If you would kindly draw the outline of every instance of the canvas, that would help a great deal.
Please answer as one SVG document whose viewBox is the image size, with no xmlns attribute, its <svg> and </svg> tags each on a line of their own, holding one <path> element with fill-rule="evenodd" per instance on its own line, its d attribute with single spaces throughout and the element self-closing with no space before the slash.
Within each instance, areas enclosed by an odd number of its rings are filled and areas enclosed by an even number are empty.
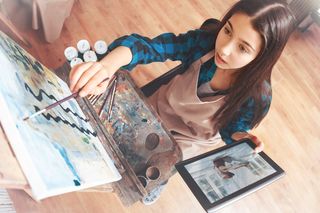
<svg viewBox="0 0 320 213">
<path fill-rule="evenodd" d="M 50 196 L 119 180 L 121 177 L 110 158 L 99 141 L 96 133 L 89 123 L 75 100 L 68 101 L 40 115 L 24 121 L 23 118 L 71 94 L 67 84 L 50 71 L 4 34 L 0 32 L 0 63 L 1 67 L 0 88 L 0 121 L 33 192 L 35 199 L 41 199 Z"/>
</svg>

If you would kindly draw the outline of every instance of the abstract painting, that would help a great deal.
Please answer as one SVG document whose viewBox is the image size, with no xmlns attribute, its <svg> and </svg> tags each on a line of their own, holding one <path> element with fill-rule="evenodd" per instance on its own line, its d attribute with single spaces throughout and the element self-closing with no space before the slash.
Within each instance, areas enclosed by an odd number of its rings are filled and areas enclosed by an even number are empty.
<svg viewBox="0 0 320 213">
<path fill-rule="evenodd" d="M 1 67 L 0 88 L 0 121 L 24 173 L 31 187 L 35 199 L 39 200 L 50 196 L 95 186 L 119 180 L 121 177 L 109 156 L 98 139 L 97 134 L 89 123 L 81 109 L 75 100 L 68 101 L 42 114 L 24 121 L 23 118 L 30 115 L 59 100 L 71 94 L 67 84 L 40 63 L 17 44 L 4 34 L 0 32 L 0 63 Z"/>
</svg>

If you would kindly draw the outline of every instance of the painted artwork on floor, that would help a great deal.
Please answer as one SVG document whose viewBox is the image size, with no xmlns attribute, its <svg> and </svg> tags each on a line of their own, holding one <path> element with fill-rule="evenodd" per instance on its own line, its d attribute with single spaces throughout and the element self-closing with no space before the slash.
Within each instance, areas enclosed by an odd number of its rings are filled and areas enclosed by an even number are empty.
<svg viewBox="0 0 320 213">
<path fill-rule="evenodd" d="M 95 186 L 119 180 L 121 177 L 99 140 L 97 134 L 91 126 L 75 100 L 68 101 L 38 116 L 23 121 L 24 117 L 28 116 L 53 103 L 71 94 L 67 84 L 40 63 L 17 44 L 4 34 L 0 32 L 0 58 L 1 72 L 0 83 L 0 120 L 11 145 L 26 177 L 30 185 L 35 199 L 39 200 L 50 196 Z"/>
</svg>

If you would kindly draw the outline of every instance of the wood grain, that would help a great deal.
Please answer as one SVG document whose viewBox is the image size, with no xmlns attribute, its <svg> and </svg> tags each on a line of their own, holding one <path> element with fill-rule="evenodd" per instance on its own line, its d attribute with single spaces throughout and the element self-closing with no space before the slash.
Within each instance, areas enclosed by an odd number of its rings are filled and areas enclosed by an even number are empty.
<svg viewBox="0 0 320 213">
<path fill-rule="evenodd" d="M 253 131 L 266 143 L 265 151 L 287 172 L 285 177 L 267 187 L 224 208 L 220 212 L 224 213 L 233 212 L 271 212 L 275 213 L 292 212 L 318 212 L 320 207 L 319 199 L 320 195 L 320 159 L 319 155 L 320 145 L 320 74 L 320 30 L 316 25 L 312 25 L 306 33 L 294 32 L 279 61 L 275 67 L 272 79 L 273 83 L 273 100 L 270 111 L 259 127 Z M 22 33 L 32 44 L 32 48 L 26 49 L 48 67 L 53 68 L 58 67 L 64 63 L 63 50 L 70 45 L 75 45 L 79 39 L 86 38 L 92 43 L 100 38 L 110 42 L 123 34 L 138 33 L 149 37 L 153 37 L 163 32 L 170 32 L 179 33 L 198 28 L 205 19 L 212 17 L 218 18 L 222 16 L 227 8 L 235 1 L 231 0 L 214 1 L 210 0 L 181 0 L 177 1 L 161 0 L 79 0 L 75 4 L 70 17 L 67 19 L 60 38 L 51 44 L 45 43 L 40 33 L 30 31 Z M 170 181 L 158 202 L 150 206 L 145 206 L 139 202 L 128 208 L 124 207 L 114 193 L 71 193 L 48 199 L 40 203 L 33 202 L 23 191 L 10 190 L 10 194 L 14 202 L 17 212 L 105 212 L 203 212 L 201 207 L 187 187 L 179 175 L 175 175 Z M 145 66 L 139 66 L 132 74 L 138 84 L 142 85 L 173 67 L 178 62 L 169 62 L 164 64 L 157 63 Z"/>
</svg>

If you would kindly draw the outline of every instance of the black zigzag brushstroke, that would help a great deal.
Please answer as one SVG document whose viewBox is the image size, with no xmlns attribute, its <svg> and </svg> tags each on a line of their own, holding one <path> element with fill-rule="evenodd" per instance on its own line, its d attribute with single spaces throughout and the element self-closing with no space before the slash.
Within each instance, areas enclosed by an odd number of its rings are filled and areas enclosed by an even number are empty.
<svg viewBox="0 0 320 213">
<path fill-rule="evenodd" d="M 42 113 L 43 116 L 49 121 L 51 119 L 53 119 L 56 123 L 57 121 L 57 123 L 61 121 L 65 124 L 77 129 L 82 133 L 86 133 L 87 135 L 91 135 L 95 137 L 98 135 L 96 134 L 98 133 L 94 132 L 89 131 L 91 130 L 85 129 L 82 127 L 77 126 L 75 123 L 71 123 L 68 121 L 63 119 L 59 116 L 53 117 L 55 116 L 53 116 L 49 113 L 48 112 L 45 116 L 45 113 Z M 39 110 L 41 109 L 36 106 L 34 106 L 36 112 L 41 111 Z"/>
<path fill-rule="evenodd" d="M 30 71 L 30 66 L 39 74 L 43 73 L 44 69 L 41 64 L 37 61 L 33 61 L 31 57 L 29 57 L 28 53 L 19 46 L 13 41 L 11 39 L 2 37 L 0 41 L 1 50 L 3 50 L 5 51 L 7 56 L 9 56 L 11 62 L 13 62 L 15 64 L 22 63 L 26 71 Z"/>
<path fill-rule="evenodd" d="M 59 101 L 52 95 L 48 95 L 45 91 L 41 89 L 39 90 L 39 94 L 37 95 L 35 94 L 27 83 L 25 83 L 25 87 L 26 91 L 30 92 L 34 97 L 35 98 L 40 102 L 44 99 L 43 98 L 42 94 L 46 95 L 49 99 L 54 99 L 52 100 Z M 71 113 L 75 116 L 86 122 L 90 121 L 88 120 L 90 119 L 86 119 L 82 117 L 76 113 L 71 110 L 70 108 L 66 108 L 66 109 L 62 107 L 61 103 L 59 106 L 67 113 Z"/>
</svg>

